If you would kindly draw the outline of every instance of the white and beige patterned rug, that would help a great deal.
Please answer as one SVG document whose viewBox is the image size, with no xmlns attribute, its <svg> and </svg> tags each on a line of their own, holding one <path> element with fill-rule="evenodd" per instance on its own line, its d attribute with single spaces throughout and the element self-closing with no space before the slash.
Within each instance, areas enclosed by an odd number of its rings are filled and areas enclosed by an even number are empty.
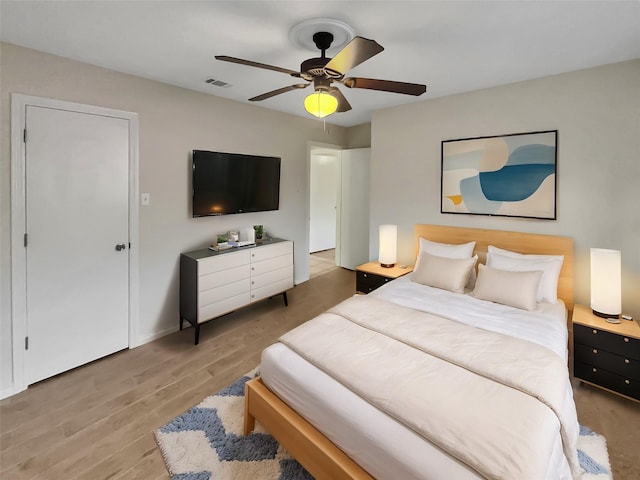
<svg viewBox="0 0 640 480">
<path fill-rule="evenodd" d="M 208 397 L 199 404 L 156 431 L 155 435 L 172 480 L 313 480 L 312 476 L 295 460 L 257 423 L 254 432 L 247 436 L 242 435 L 244 408 L 244 383 L 258 374 L 256 369 L 214 395 Z M 581 465 L 584 469 L 583 480 L 611 480 L 611 474 L 605 438 L 585 427 L 581 427 L 578 452 Z"/>
</svg>

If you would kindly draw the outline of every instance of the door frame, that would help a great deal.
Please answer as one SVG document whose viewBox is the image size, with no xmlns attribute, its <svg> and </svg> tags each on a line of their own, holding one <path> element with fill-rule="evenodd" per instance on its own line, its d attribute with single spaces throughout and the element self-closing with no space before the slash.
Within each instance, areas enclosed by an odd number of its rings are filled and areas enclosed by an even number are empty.
<svg viewBox="0 0 640 480">
<path fill-rule="evenodd" d="M 129 266 L 128 276 L 129 284 L 129 303 L 128 307 L 129 319 L 129 336 L 128 347 L 132 348 L 141 344 L 138 337 L 139 307 L 139 257 L 138 252 L 139 240 L 138 195 L 139 136 L 138 117 L 137 113 L 22 94 L 11 93 L 11 279 L 12 345 L 13 395 L 27 388 L 25 373 L 25 342 L 27 330 L 27 301 L 26 250 L 24 246 L 24 235 L 26 231 L 25 145 L 24 138 L 24 131 L 26 127 L 26 107 L 32 106 L 119 118 L 129 122 Z"/>
<path fill-rule="evenodd" d="M 307 189 L 306 204 L 306 226 L 305 231 L 306 245 L 305 266 L 306 270 L 305 275 L 305 281 L 310 279 L 310 256 L 309 251 L 310 247 L 311 199 L 311 188 L 310 184 L 311 180 L 311 157 L 315 150 L 331 150 L 340 154 L 346 148 L 339 145 L 324 143 L 313 141 L 307 142 L 307 157 L 306 161 L 307 167 L 306 185 Z M 340 253 L 338 240 L 341 234 L 340 229 L 340 204 L 341 200 L 340 195 L 338 195 L 336 207 L 337 210 L 336 215 L 336 263 L 337 265 Z M 341 190 L 341 174 L 339 174 L 338 183 L 338 189 Z M 339 166 L 341 170 L 341 158 L 339 158 Z"/>
</svg>

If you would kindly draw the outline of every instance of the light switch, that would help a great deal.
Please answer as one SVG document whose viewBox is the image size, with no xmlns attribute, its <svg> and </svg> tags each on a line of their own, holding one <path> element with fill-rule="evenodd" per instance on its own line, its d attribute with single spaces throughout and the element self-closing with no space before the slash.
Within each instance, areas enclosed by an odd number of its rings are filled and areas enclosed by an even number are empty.
<svg viewBox="0 0 640 480">
<path fill-rule="evenodd" d="M 141 196 L 141 204 L 144 205 L 149 205 L 150 203 L 150 194 L 148 193 L 142 193 Z"/>
</svg>

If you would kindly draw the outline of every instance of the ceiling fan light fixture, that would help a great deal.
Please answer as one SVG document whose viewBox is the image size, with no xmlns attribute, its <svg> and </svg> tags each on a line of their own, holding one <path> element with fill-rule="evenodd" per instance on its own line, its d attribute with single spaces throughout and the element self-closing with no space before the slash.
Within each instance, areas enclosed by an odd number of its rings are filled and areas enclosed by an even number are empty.
<svg viewBox="0 0 640 480">
<path fill-rule="evenodd" d="M 305 110 L 312 115 L 319 118 L 323 118 L 336 112 L 338 105 L 338 100 L 332 95 L 323 91 L 316 91 L 306 97 L 304 103 Z"/>
</svg>

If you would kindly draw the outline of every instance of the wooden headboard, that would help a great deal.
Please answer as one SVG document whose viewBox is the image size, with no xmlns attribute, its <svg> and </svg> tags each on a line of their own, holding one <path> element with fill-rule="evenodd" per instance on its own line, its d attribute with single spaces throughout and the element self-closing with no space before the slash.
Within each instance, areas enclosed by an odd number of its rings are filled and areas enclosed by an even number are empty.
<svg viewBox="0 0 640 480">
<path fill-rule="evenodd" d="M 545 254 L 564 255 L 564 260 L 558 282 L 558 297 L 563 300 L 568 310 L 573 310 L 573 239 L 569 237 L 485 229 L 421 224 L 415 224 L 415 245 L 416 257 L 419 249 L 419 239 L 424 238 L 436 242 L 452 244 L 461 244 L 476 241 L 475 251 L 478 255 L 480 262 L 485 263 L 489 245 L 524 254 Z"/>
</svg>

